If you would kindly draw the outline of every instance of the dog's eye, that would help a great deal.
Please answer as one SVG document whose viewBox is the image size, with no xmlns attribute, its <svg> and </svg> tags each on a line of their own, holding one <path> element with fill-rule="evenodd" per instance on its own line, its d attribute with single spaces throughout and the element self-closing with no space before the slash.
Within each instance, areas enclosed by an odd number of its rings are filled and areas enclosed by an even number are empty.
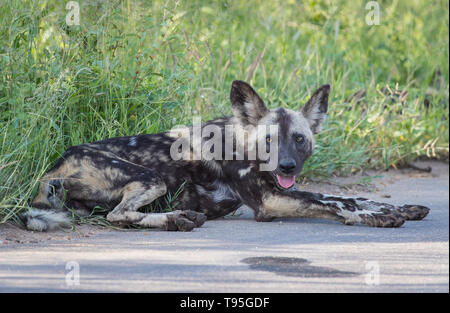
<svg viewBox="0 0 450 313">
<path fill-rule="evenodd" d="M 273 142 L 272 141 L 271 137 L 269 136 L 266 137 L 266 142 L 269 143 Z"/>
<path fill-rule="evenodd" d="M 304 141 L 304 137 L 301 135 L 300 135 L 296 137 L 296 142 L 300 143 Z"/>
</svg>

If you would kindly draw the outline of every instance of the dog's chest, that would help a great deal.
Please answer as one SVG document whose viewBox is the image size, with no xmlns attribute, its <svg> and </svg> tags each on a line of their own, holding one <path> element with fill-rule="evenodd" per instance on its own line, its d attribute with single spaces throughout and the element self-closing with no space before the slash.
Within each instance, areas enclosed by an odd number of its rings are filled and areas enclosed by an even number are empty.
<svg viewBox="0 0 450 313">
<path fill-rule="evenodd" d="M 225 183 L 215 179 L 212 183 L 205 185 L 196 184 L 195 187 L 197 192 L 200 197 L 204 197 L 211 201 L 217 205 L 223 202 L 236 201 L 240 201 L 239 197 L 229 185 Z"/>
</svg>

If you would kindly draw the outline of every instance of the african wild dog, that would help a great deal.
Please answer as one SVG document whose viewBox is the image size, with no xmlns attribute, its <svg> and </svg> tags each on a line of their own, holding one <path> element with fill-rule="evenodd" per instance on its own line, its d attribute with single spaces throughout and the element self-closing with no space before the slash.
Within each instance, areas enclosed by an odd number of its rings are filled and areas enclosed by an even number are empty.
<svg viewBox="0 0 450 313">
<path fill-rule="evenodd" d="M 421 220 L 428 214 L 429 208 L 417 205 L 406 205 L 398 207 L 361 198 L 340 197 L 296 190 L 294 186 L 295 178 L 301 171 L 305 161 L 314 152 L 314 135 L 320 131 L 328 108 L 329 85 L 320 86 L 300 111 L 284 109 L 269 110 L 251 86 L 242 81 L 233 81 L 230 96 L 234 116 L 212 120 L 200 126 L 203 131 L 208 125 L 219 127 L 223 139 L 232 137 L 233 156 L 239 146 L 248 144 L 239 141 L 236 131 L 227 131 L 227 125 L 242 126 L 277 125 L 275 133 L 271 130 L 265 135 L 267 143 L 271 142 L 273 136 L 278 138 L 278 149 L 270 156 L 278 159 L 272 171 L 262 171 L 259 166 L 271 160 L 247 159 L 249 145 L 244 150 L 244 159 L 222 158 L 205 159 L 183 158 L 175 161 L 171 155 L 171 148 L 179 138 L 171 132 L 156 134 L 114 138 L 70 147 L 42 179 L 39 191 L 31 205 L 35 208 L 24 214 L 23 219 L 28 229 L 42 231 L 69 223 L 68 209 L 87 214 L 96 206 L 110 209 L 106 219 L 112 223 L 186 231 L 202 225 L 206 220 L 224 216 L 245 204 L 254 211 L 256 221 L 270 221 L 278 217 L 301 217 L 334 219 L 348 225 L 359 223 L 377 227 L 399 227 L 407 220 Z M 138 210 L 169 192 L 173 194 L 183 185 L 176 202 L 176 210 L 168 213 L 145 213 Z M 244 141 L 255 135 L 249 131 Z M 207 138 L 201 138 L 200 145 L 206 144 Z M 190 144 L 188 151 L 190 155 L 194 144 Z"/>
</svg>

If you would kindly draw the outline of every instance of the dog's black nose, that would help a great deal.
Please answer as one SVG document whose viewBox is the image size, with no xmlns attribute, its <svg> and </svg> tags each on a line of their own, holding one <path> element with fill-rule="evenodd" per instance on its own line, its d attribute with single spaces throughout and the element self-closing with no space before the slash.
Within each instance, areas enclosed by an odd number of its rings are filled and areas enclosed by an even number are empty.
<svg viewBox="0 0 450 313">
<path fill-rule="evenodd" d="M 280 168 L 280 170 L 284 173 L 288 174 L 293 170 L 295 169 L 296 165 L 296 164 L 295 160 L 291 159 L 282 159 L 279 164 Z"/>
</svg>

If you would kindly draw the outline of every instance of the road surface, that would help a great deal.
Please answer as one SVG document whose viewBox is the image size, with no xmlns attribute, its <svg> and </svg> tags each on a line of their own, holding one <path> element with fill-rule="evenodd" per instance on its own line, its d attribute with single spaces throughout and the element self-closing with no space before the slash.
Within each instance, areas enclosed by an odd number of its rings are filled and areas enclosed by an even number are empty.
<svg viewBox="0 0 450 313">
<path fill-rule="evenodd" d="M 382 180 L 377 192 L 365 193 L 361 195 L 377 200 L 397 204 L 423 204 L 433 209 L 425 220 L 405 223 L 401 228 L 395 229 L 372 228 L 364 226 L 346 226 L 336 222 L 312 219 L 277 220 L 270 223 L 256 223 L 245 209 L 242 215 L 207 222 L 200 228 L 188 233 L 155 231 L 126 232 L 110 231 L 83 238 L 23 244 L 0 244 L 0 292 L 238 292 L 449 292 L 449 164 L 433 163 L 433 175 L 398 175 L 387 182 Z"/>
</svg>

